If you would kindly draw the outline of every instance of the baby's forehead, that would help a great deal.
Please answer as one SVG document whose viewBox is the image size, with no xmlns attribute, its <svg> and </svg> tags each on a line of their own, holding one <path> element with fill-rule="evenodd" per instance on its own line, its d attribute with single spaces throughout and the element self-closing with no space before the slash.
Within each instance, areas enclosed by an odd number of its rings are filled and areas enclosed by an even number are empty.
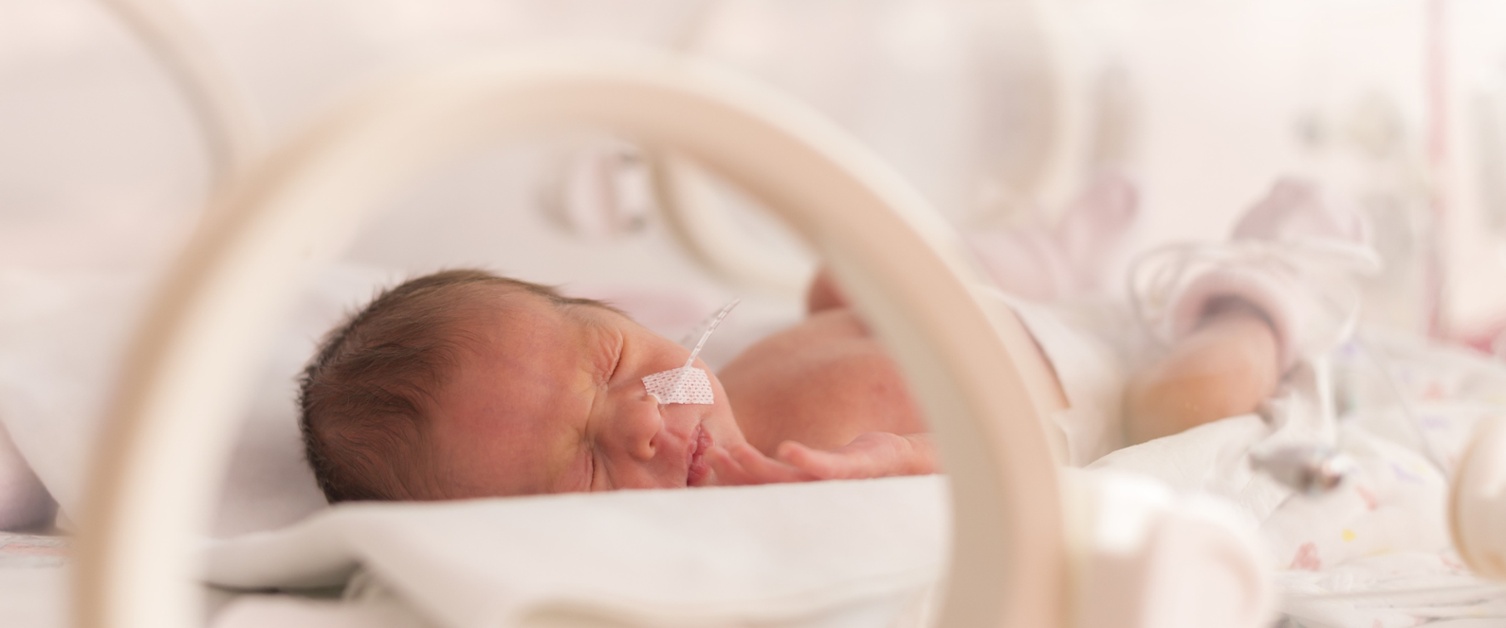
<svg viewBox="0 0 1506 628">
<path fill-rule="evenodd" d="M 624 337 L 637 335 L 643 330 L 624 314 L 610 306 L 598 301 L 542 294 L 528 288 L 507 286 L 488 286 L 486 290 L 474 293 L 464 303 L 451 339 L 466 354 L 460 357 L 461 368 L 474 367 L 477 360 L 496 365 L 508 357 L 512 358 L 512 368 L 533 368 L 545 363 L 580 357 L 583 352 L 594 360 L 613 352 Z"/>
<path fill-rule="evenodd" d="M 545 308 L 562 315 L 570 315 L 581 312 L 609 313 L 628 318 L 624 312 L 608 303 L 598 300 L 572 296 L 538 286 L 517 286 L 505 284 L 493 284 L 485 286 L 472 294 L 471 304 L 492 308 L 526 307 L 531 308 Z"/>
<path fill-rule="evenodd" d="M 457 339 L 464 345 L 479 347 L 501 344 L 515 347 L 520 344 L 531 345 L 529 349 L 549 354 L 556 354 L 578 347 L 579 343 L 605 330 L 611 330 L 630 320 L 616 310 L 601 304 L 579 300 L 556 299 L 524 289 L 499 286 L 492 287 L 464 303 L 458 312 Z"/>
</svg>

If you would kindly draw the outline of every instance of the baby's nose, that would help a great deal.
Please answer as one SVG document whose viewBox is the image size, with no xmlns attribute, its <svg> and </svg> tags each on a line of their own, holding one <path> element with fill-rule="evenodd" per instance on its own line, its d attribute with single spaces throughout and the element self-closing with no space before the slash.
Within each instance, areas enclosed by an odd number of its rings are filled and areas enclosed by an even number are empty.
<svg viewBox="0 0 1506 628">
<path fill-rule="evenodd" d="M 645 393 L 631 401 L 618 416 L 617 429 L 619 444 L 623 451 L 635 459 L 644 461 L 653 459 L 656 454 L 665 422 L 661 413 L 661 407 L 655 399 Z"/>
</svg>

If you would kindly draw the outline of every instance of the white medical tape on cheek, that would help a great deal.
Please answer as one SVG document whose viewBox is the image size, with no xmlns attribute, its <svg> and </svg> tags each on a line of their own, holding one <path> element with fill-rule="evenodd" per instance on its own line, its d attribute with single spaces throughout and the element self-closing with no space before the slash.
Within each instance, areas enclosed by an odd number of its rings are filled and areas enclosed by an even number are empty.
<svg viewBox="0 0 1506 628">
<path fill-rule="evenodd" d="M 708 405 L 714 403 L 714 395 L 709 376 L 704 370 L 692 366 L 708 339 L 727 314 L 739 303 L 741 299 L 734 299 L 714 315 L 684 365 L 678 368 L 655 373 L 641 378 L 647 393 L 655 398 L 660 404 L 693 404 Z"/>
</svg>

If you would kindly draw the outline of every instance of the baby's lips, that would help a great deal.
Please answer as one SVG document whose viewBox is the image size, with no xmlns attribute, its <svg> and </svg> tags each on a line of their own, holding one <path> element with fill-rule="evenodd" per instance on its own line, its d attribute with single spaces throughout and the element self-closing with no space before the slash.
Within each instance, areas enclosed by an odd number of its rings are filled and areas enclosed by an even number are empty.
<svg viewBox="0 0 1506 628">
<path fill-rule="evenodd" d="M 714 452 L 720 449 L 715 445 L 714 440 L 703 426 L 697 426 L 692 436 L 687 457 L 686 486 L 705 486 L 713 475 L 712 458 Z"/>
</svg>

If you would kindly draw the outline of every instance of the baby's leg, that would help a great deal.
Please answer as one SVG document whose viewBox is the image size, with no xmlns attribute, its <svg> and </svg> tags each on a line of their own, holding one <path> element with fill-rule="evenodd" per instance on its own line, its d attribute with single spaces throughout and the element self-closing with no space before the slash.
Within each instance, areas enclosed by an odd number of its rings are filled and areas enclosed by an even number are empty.
<svg viewBox="0 0 1506 628">
<path fill-rule="evenodd" d="M 1131 444 L 1179 432 L 1221 418 L 1251 412 L 1273 393 L 1280 378 L 1301 357 L 1326 352 L 1342 339 L 1351 312 L 1337 295 L 1346 289 L 1338 275 L 1303 271 L 1313 260 L 1293 256 L 1318 244 L 1363 248 L 1366 229 L 1362 216 L 1351 208 L 1325 202 L 1316 185 L 1298 180 L 1282 180 L 1240 220 L 1228 252 L 1240 261 L 1220 260 L 1182 284 L 1158 327 L 1174 341 L 1169 355 L 1135 376 L 1127 386 L 1124 407 L 1127 439 Z M 1280 246 L 1287 246 L 1284 263 L 1273 259 Z M 1309 248 L 1289 248 L 1300 242 Z"/>
<path fill-rule="evenodd" d="M 1270 323 L 1260 311 L 1242 300 L 1227 299 L 1211 302 L 1200 325 L 1177 341 L 1168 354 L 1150 367 L 1133 375 L 1126 388 L 1124 410 L 1126 444 L 1134 444 L 1183 431 L 1219 419 L 1251 412 L 1275 392 L 1281 369 L 1278 338 Z"/>
</svg>

